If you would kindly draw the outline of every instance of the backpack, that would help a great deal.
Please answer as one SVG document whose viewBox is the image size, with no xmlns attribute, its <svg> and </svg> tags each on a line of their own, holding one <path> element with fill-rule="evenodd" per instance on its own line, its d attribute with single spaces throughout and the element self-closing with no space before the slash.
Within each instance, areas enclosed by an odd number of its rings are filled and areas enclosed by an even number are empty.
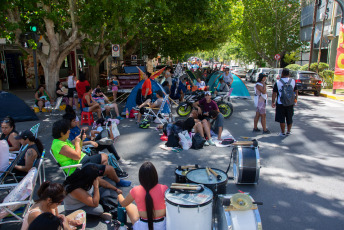
<svg viewBox="0 0 344 230">
<path fill-rule="evenodd" d="M 177 134 L 173 133 L 172 133 L 168 136 L 168 140 L 165 145 L 168 147 L 180 147 L 179 142 L 179 136 Z"/>
<path fill-rule="evenodd" d="M 283 106 L 289 106 L 294 105 L 295 94 L 294 93 L 294 88 L 291 84 L 292 79 L 288 79 L 290 80 L 286 83 L 282 80 L 279 81 L 283 84 L 281 93 L 280 98 L 281 104 L 282 102 Z"/>
<path fill-rule="evenodd" d="M 192 138 L 192 144 L 191 148 L 194 149 L 202 149 L 204 145 L 204 143 L 207 141 L 198 133 L 196 133 Z"/>
</svg>

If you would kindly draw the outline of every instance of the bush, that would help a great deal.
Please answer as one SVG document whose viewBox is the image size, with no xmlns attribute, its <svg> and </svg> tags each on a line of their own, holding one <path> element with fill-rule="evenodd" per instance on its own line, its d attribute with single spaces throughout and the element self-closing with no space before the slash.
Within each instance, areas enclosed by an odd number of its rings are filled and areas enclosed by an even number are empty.
<svg viewBox="0 0 344 230">
<path fill-rule="evenodd" d="M 300 70 L 301 66 L 297 64 L 289 64 L 289 65 L 284 68 L 286 68 L 293 71 Z"/>
<path fill-rule="evenodd" d="M 306 65 L 301 66 L 300 70 L 303 71 L 307 71 L 308 69 L 308 64 L 304 64 Z"/>
<path fill-rule="evenodd" d="M 325 70 L 319 74 L 322 79 L 323 83 L 323 87 L 327 89 L 332 89 L 333 87 L 334 71 L 330 70 Z"/>
</svg>

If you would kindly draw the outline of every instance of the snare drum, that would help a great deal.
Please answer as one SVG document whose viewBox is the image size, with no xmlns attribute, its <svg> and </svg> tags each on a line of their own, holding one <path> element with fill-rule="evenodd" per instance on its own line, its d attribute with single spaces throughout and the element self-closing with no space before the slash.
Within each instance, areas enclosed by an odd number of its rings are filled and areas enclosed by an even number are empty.
<svg viewBox="0 0 344 230">
<path fill-rule="evenodd" d="M 213 194 L 211 190 L 205 187 L 204 189 L 198 193 L 191 193 L 175 191 L 173 194 L 169 188 L 165 193 L 166 207 L 166 230 L 188 230 L 192 229 L 203 230 L 210 230 L 212 227 L 212 214 Z"/>
<path fill-rule="evenodd" d="M 211 172 L 210 174 L 211 180 L 209 177 L 207 173 L 205 168 L 198 168 L 200 169 L 195 169 L 188 172 L 186 176 L 187 182 L 199 184 L 203 184 L 204 185 L 213 191 L 214 195 L 221 194 L 226 194 L 226 185 L 228 181 L 228 177 L 227 177 L 226 173 L 221 170 L 213 168 L 212 168 L 217 174 L 221 176 L 221 179 L 217 179 Z"/>
<path fill-rule="evenodd" d="M 260 158 L 259 151 L 258 147 L 240 146 L 235 146 L 232 151 L 233 157 L 233 170 L 234 182 L 237 184 L 257 184 L 259 179 L 260 169 Z"/>
</svg>

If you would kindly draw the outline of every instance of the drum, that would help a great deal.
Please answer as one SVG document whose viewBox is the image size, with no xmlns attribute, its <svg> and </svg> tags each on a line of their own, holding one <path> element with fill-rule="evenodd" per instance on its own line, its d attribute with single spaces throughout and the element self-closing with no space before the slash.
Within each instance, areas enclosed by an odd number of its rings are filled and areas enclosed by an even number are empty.
<svg viewBox="0 0 344 230">
<path fill-rule="evenodd" d="M 213 194 L 211 190 L 203 186 L 204 189 L 197 193 L 191 193 L 175 191 L 168 189 L 165 194 L 166 208 L 166 230 L 188 230 L 192 229 L 203 230 L 210 230 L 212 227 L 212 216 Z"/>
<path fill-rule="evenodd" d="M 188 171 L 176 168 L 175 173 L 176 178 L 175 182 L 178 183 L 186 183 L 186 175 Z"/>
<path fill-rule="evenodd" d="M 204 185 L 213 191 L 214 195 L 221 194 L 226 194 L 226 185 L 228 181 L 228 177 L 227 177 L 226 173 L 221 170 L 213 168 L 212 169 L 219 175 L 220 175 L 221 179 L 216 178 L 213 174 L 210 175 L 210 179 L 207 173 L 205 168 L 198 168 L 200 169 L 195 169 L 188 172 L 186 176 L 187 182 L 199 184 L 203 184 Z"/>
<path fill-rule="evenodd" d="M 232 151 L 233 157 L 233 170 L 234 182 L 237 184 L 257 184 L 259 179 L 260 167 L 260 160 L 259 151 L 258 147 L 240 146 L 235 146 Z"/>
</svg>

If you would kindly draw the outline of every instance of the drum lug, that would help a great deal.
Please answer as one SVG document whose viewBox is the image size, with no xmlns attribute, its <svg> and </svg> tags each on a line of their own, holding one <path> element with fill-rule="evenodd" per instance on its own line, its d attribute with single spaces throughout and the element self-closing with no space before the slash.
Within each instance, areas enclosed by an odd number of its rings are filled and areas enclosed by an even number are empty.
<svg viewBox="0 0 344 230">
<path fill-rule="evenodd" d="M 180 213 L 180 206 L 178 204 L 178 213 Z"/>
<path fill-rule="evenodd" d="M 198 212 L 199 214 L 199 210 L 200 206 L 198 206 Z"/>
</svg>

